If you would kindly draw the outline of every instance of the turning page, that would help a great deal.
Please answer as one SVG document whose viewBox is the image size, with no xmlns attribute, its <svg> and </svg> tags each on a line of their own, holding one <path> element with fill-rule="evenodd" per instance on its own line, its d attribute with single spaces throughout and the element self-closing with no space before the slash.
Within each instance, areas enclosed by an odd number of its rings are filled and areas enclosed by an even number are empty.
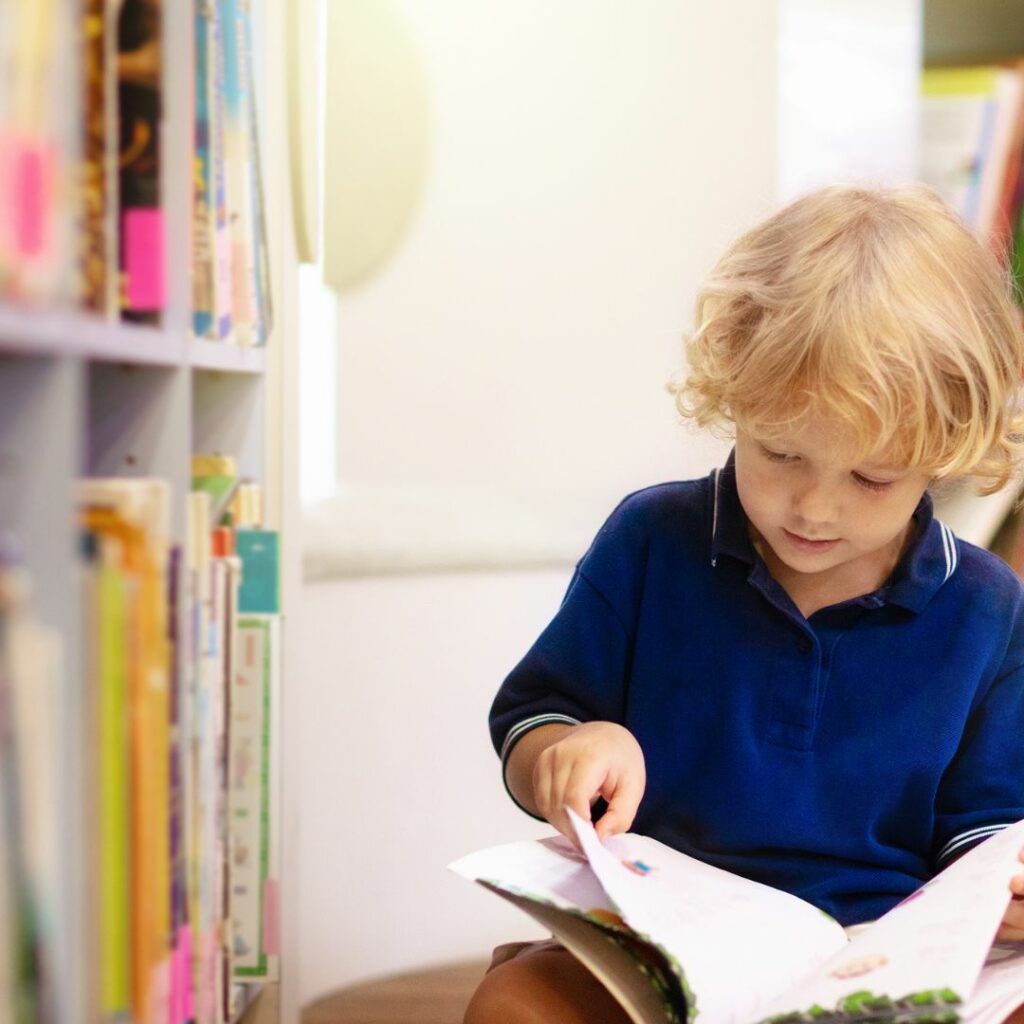
<svg viewBox="0 0 1024 1024">
<path fill-rule="evenodd" d="M 631 834 L 612 836 L 602 845 L 592 825 L 567 809 L 592 870 L 628 925 L 672 957 L 685 977 L 690 1017 L 719 1024 L 739 1024 L 754 1019 L 756 1008 L 787 989 L 833 953 L 847 947 L 847 938 L 841 926 L 828 915 L 797 897 L 700 862 L 650 838 Z"/>
<path fill-rule="evenodd" d="M 1010 898 L 1009 879 L 1023 867 L 1017 857 L 1024 842 L 1024 822 L 1019 822 L 980 844 L 851 940 L 848 946 L 809 975 L 802 983 L 763 1009 L 761 1018 L 795 1014 L 821 1019 L 820 1009 L 852 1011 L 856 1002 L 858 1019 L 891 1018 L 895 1007 L 911 1013 L 932 1014 L 938 1009 L 969 1001 Z M 994 975 L 1006 977 L 1009 968 Z"/>
</svg>

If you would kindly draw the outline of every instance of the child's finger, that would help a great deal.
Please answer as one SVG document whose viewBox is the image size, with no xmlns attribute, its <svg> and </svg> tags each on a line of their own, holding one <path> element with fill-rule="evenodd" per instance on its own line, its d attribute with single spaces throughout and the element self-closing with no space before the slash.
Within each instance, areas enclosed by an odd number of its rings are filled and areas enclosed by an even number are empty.
<svg viewBox="0 0 1024 1024">
<path fill-rule="evenodd" d="M 1019 874 L 1012 877 L 1010 881 L 1010 889 L 1015 900 L 1024 900 L 1024 874 Z"/>
<path fill-rule="evenodd" d="M 643 794 L 644 780 L 633 774 L 623 779 L 610 796 L 607 810 L 597 824 L 596 829 L 599 836 L 602 840 L 611 835 L 628 831 L 633 822 L 638 806 Z"/>
<path fill-rule="evenodd" d="M 1006 911 L 1003 918 L 1000 931 L 1004 934 L 1011 932 L 1020 932 L 1022 937 L 1024 937 L 1024 905 L 1011 902 Z"/>
<path fill-rule="evenodd" d="M 591 821 L 591 798 L 598 790 L 602 775 L 591 767 L 583 767 L 578 762 L 559 772 L 553 777 L 550 798 L 550 813 L 546 815 L 549 822 L 579 849 L 579 844 L 572 825 L 564 809 L 567 805 L 585 821 Z"/>
</svg>

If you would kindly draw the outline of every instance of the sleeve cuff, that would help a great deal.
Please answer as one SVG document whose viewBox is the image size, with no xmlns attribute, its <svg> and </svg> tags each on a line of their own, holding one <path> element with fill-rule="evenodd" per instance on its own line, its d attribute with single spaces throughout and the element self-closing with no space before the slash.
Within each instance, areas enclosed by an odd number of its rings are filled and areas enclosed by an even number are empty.
<svg viewBox="0 0 1024 1024">
<path fill-rule="evenodd" d="M 553 713 L 546 713 L 533 716 L 523 720 L 512 727 L 507 734 L 501 748 L 502 780 L 506 791 L 516 806 L 535 820 L 542 821 L 546 820 L 522 806 L 510 789 L 507 782 L 507 763 L 512 750 L 516 743 L 531 730 L 543 725 L 557 723 L 572 725 L 581 724 L 579 720 L 563 714 Z"/>
<path fill-rule="evenodd" d="M 954 836 L 941 848 L 936 858 L 936 870 L 941 871 L 953 861 L 957 859 L 980 842 L 1001 831 L 1014 822 L 1003 822 L 1005 823 L 989 824 L 969 829 Z"/>
</svg>

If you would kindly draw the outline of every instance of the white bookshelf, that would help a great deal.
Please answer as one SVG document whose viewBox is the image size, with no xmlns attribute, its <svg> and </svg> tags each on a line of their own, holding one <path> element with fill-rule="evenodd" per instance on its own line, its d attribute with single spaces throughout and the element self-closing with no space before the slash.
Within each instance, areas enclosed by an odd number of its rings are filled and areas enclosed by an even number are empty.
<svg viewBox="0 0 1024 1024">
<path fill-rule="evenodd" d="M 31 308 L 0 299 L 0 536 L 16 538 L 21 560 L 32 577 L 37 615 L 61 635 L 59 764 L 55 765 L 60 803 L 55 809 L 62 853 L 55 922 L 59 1024 L 90 1024 L 86 967 L 89 938 L 86 909 L 91 881 L 83 870 L 88 809 L 83 661 L 85 652 L 80 627 L 75 480 L 92 475 L 166 478 L 172 485 L 172 542 L 185 547 L 185 507 L 192 452 L 220 451 L 238 456 L 240 473 L 262 483 L 268 495 L 267 527 L 283 530 L 281 492 L 288 489 L 279 438 L 268 433 L 268 407 L 274 407 L 278 431 L 285 402 L 280 383 L 289 333 L 284 302 L 278 304 L 274 331 L 266 350 L 198 340 L 191 336 L 192 64 L 194 26 L 192 5 L 163 1 L 163 123 L 161 139 L 161 196 L 164 207 L 167 302 L 160 328 L 111 321 L 70 308 Z M 279 208 L 268 211 L 276 293 L 285 292 L 295 263 L 283 234 L 291 225 Z M 269 204 L 282 206 L 287 168 L 264 149 L 264 182 Z M 279 19 L 284 0 L 256 0 L 253 18 Z M 275 90 L 285 88 L 280 69 L 277 78 L 260 86 L 270 108 L 279 108 Z M 257 986 L 246 985 L 243 1007 L 277 1004 L 277 1000 L 255 1000 Z M 260 109 L 264 141 L 269 137 L 266 110 Z M 258 38 L 281 39 L 257 25 Z M 78 17 L 78 8 L 68 1 L 67 18 Z M 273 695 L 279 711 L 282 693 Z"/>
</svg>

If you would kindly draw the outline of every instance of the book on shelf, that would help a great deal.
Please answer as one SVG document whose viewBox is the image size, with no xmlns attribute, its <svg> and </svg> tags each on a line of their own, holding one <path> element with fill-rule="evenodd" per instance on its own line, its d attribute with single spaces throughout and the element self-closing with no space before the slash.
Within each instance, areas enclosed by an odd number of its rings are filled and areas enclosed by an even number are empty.
<svg viewBox="0 0 1024 1024">
<path fill-rule="evenodd" d="M 55 1019 L 59 1010 L 59 978 L 55 950 L 61 845 L 58 805 L 60 740 L 58 720 L 61 643 L 56 631 L 41 622 L 33 607 L 31 578 L 14 557 L 0 555 L 0 1020 L 21 1024 L 34 1024 L 36 1020 Z"/>
<path fill-rule="evenodd" d="M 80 480 L 81 525 L 85 534 L 86 570 L 98 603 L 95 625 L 100 635 L 89 645 L 96 659 L 88 668 L 88 691 L 100 735 L 88 747 L 98 759 L 99 811 L 91 839 L 99 872 L 101 912 L 95 921 L 100 1013 L 105 1019 L 127 1014 L 140 1024 L 159 1021 L 169 1005 L 172 982 L 169 938 L 171 934 L 170 709 L 174 688 L 168 619 L 170 600 L 169 485 L 161 479 L 114 479 Z"/>
<path fill-rule="evenodd" d="M 71 198 L 79 128 L 66 99 L 77 92 L 68 57 L 74 44 L 74 31 L 66 16 L 66 5 L 59 0 L 35 0 L 31 3 L 0 3 L 0 156 L 0 296 L 35 305 L 67 298 L 70 287 L 70 229 L 74 204 Z"/>
<path fill-rule="evenodd" d="M 271 712 L 278 654 L 276 616 L 242 613 L 239 602 L 245 562 L 235 551 L 234 501 L 239 490 L 224 473 L 221 508 L 210 490 L 197 489 L 187 497 L 187 539 L 183 551 L 170 542 L 171 493 L 168 482 L 153 478 L 85 479 L 78 483 L 83 562 L 82 589 L 86 707 L 84 718 L 88 820 L 86 872 L 93 885 L 87 901 L 89 999 L 96 1019 L 131 1019 L 137 1024 L 225 1024 L 237 1012 L 238 982 L 276 978 L 276 853 L 272 834 Z M 220 456 L 196 459 L 195 468 L 233 469 L 235 461 Z"/>
<path fill-rule="evenodd" d="M 248 4 L 234 0 L 197 0 L 195 22 L 196 44 L 196 137 L 194 229 L 194 302 L 193 329 L 197 336 L 249 345 L 264 345 L 271 326 L 272 310 L 254 84 L 251 13 Z"/>
<path fill-rule="evenodd" d="M 229 852 L 230 973 L 236 981 L 270 981 L 278 978 L 278 945 L 277 900 L 279 868 L 274 832 L 273 704 L 280 658 L 277 590 L 267 599 L 267 546 L 276 551 L 276 532 L 262 529 L 262 500 L 259 485 L 241 478 L 234 458 L 216 453 L 194 456 L 189 520 L 191 533 L 205 532 L 212 542 L 200 558 L 199 576 L 228 572 L 228 596 L 223 605 L 228 617 L 216 632 L 231 639 L 225 655 L 229 666 L 222 692 L 215 699 L 225 715 L 225 772 L 227 799 L 220 840 Z"/>
<path fill-rule="evenodd" d="M 162 0 L 123 0 L 119 15 L 117 33 L 119 168 L 119 237 L 122 313 L 125 318 L 146 323 L 158 323 L 166 299 L 166 271 L 164 255 L 164 212 L 162 204 L 163 186 L 161 179 L 162 91 L 161 84 L 162 54 Z"/>
<path fill-rule="evenodd" d="M 1018 855 L 1024 843 L 1024 821 L 980 843 L 869 926 L 848 931 L 818 908 L 790 894 L 697 861 L 648 837 L 625 833 L 600 842 L 592 825 L 568 810 L 582 853 L 563 836 L 505 845 L 473 853 L 449 865 L 450 869 L 512 903 L 545 927 L 604 984 L 636 1024 L 794 1024 L 798 1022 L 869 1022 L 997 1024 L 1024 1001 L 1024 944 L 996 944 L 993 940 L 1010 898 L 1009 880 L 1021 867 Z"/>
<path fill-rule="evenodd" d="M 1012 271 L 1020 298 L 1024 292 L 1024 136 L 1024 60 L 1002 65 L 926 69 L 922 75 L 921 178 L 934 186 L 970 227 Z"/>
<path fill-rule="evenodd" d="M 116 123 L 117 100 L 117 8 L 108 0 L 82 0 L 80 13 L 81 143 L 78 178 L 78 214 L 75 294 L 82 308 L 112 319 L 118 308 L 118 274 L 117 227 L 118 205 L 117 142 L 113 128 Z"/>
</svg>

